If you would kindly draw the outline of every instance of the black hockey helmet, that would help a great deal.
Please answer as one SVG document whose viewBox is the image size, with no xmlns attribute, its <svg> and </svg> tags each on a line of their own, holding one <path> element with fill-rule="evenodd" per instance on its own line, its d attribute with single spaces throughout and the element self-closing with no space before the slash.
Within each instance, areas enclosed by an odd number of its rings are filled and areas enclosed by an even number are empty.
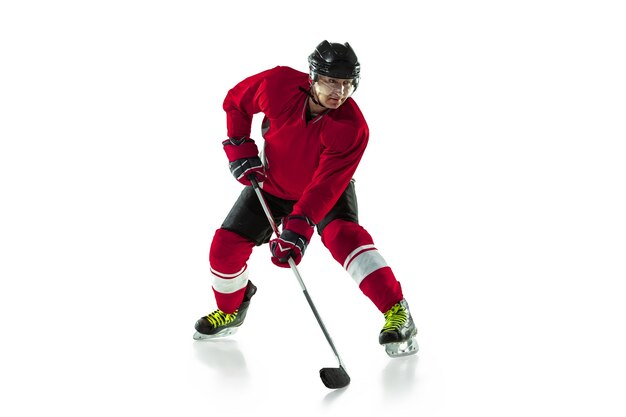
<svg viewBox="0 0 626 417">
<path fill-rule="evenodd" d="M 325 40 L 318 45 L 314 51 L 308 58 L 311 80 L 316 82 L 318 74 L 334 78 L 347 79 L 353 79 L 355 90 L 358 84 L 360 76 L 360 65 L 357 57 L 354 51 L 347 42 L 343 44 L 337 43 L 331 43 Z"/>
</svg>

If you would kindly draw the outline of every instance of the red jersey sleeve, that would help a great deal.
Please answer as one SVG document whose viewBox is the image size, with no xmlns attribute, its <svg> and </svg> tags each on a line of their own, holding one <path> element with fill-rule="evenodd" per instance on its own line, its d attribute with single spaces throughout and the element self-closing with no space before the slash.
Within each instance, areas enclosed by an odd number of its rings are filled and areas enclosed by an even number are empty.
<svg viewBox="0 0 626 417">
<path fill-rule="evenodd" d="M 287 77 L 294 77 L 294 70 L 287 67 L 278 66 L 249 77 L 240 82 L 227 93 L 222 107 L 226 113 L 227 121 L 227 137 L 250 137 L 253 115 L 262 112 L 271 119 L 281 112 L 281 105 L 278 99 L 291 84 L 283 80 Z"/>
<path fill-rule="evenodd" d="M 265 101 L 264 97 L 265 91 L 264 85 L 266 78 L 270 75 L 272 70 L 268 70 L 249 77 L 240 82 L 227 93 L 223 104 L 223 108 L 226 113 L 227 121 L 227 136 L 237 138 L 250 136 L 253 115 L 260 112 L 264 111 L 264 105 Z"/>
</svg>

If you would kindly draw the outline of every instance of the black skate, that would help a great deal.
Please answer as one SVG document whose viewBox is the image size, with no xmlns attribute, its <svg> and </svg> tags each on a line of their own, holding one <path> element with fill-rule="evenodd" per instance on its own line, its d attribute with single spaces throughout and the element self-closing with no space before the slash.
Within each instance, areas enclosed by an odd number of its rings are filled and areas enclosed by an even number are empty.
<svg viewBox="0 0 626 417">
<path fill-rule="evenodd" d="M 393 306 L 384 314 L 386 322 L 379 336 L 379 343 L 384 346 L 387 354 L 391 357 L 397 357 L 415 354 L 419 349 L 416 339 L 417 329 L 414 323 L 409 310 L 408 303 L 403 299 Z"/>
<path fill-rule="evenodd" d="M 257 287 L 253 285 L 251 281 L 248 281 L 243 300 L 239 308 L 230 314 L 225 313 L 219 309 L 199 319 L 195 325 L 196 332 L 193 337 L 196 340 L 204 340 L 227 336 L 235 333 L 244 321 L 252 296 L 256 293 Z"/>
</svg>

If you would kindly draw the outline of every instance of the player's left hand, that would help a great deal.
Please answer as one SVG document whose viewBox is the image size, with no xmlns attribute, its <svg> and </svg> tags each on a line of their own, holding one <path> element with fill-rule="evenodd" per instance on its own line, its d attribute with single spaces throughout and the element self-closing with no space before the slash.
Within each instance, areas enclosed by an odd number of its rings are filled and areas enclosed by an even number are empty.
<svg viewBox="0 0 626 417">
<path fill-rule="evenodd" d="M 272 255 L 271 259 L 274 264 L 280 267 L 289 268 L 288 259 L 292 258 L 296 265 L 299 264 L 314 230 L 314 225 L 306 216 L 300 215 L 291 215 L 284 218 L 283 225 L 283 230 L 278 238 L 273 239 L 269 242 Z"/>
</svg>

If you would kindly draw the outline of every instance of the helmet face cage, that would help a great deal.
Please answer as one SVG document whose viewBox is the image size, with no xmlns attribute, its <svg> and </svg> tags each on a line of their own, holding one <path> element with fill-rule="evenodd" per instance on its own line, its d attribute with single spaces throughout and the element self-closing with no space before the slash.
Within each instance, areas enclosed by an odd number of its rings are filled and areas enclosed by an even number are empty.
<svg viewBox="0 0 626 417">
<path fill-rule="evenodd" d="M 313 53 L 308 58 L 311 82 L 316 82 L 320 74 L 331 78 L 346 79 L 352 79 L 355 92 L 360 79 L 360 65 L 357 57 L 353 50 L 347 42 L 345 44 L 335 43 L 330 43 L 325 40 L 318 45 Z"/>
</svg>

